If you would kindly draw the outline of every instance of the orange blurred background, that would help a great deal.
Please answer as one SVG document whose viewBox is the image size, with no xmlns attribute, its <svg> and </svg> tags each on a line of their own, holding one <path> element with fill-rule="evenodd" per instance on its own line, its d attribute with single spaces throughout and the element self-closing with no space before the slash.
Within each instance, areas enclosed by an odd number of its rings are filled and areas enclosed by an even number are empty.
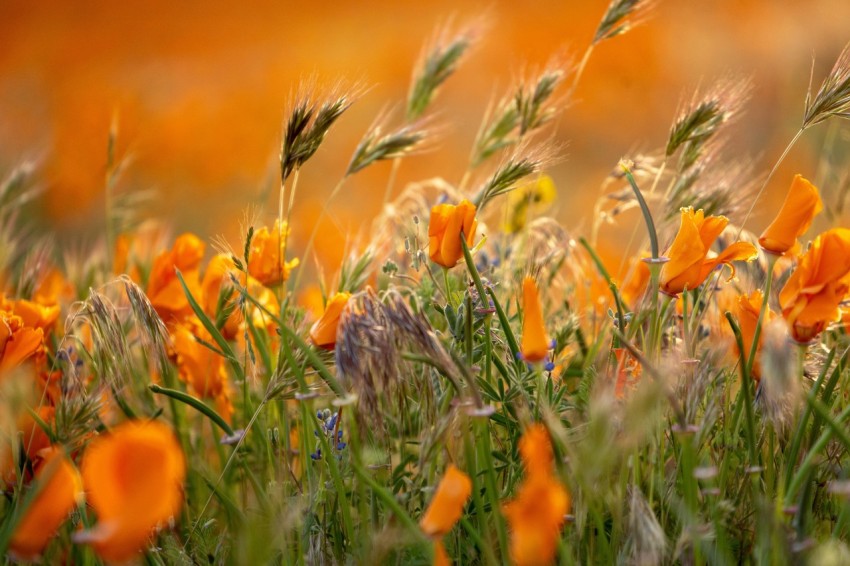
<svg viewBox="0 0 850 566">
<path fill-rule="evenodd" d="M 262 210 L 261 221 L 270 222 L 276 212 L 278 146 L 285 109 L 300 80 L 314 76 L 320 85 L 343 79 L 370 87 L 332 130 L 321 150 L 302 170 L 292 232 L 296 245 L 305 241 L 323 201 L 340 178 L 358 141 L 379 113 L 395 109 L 400 119 L 412 68 L 424 43 L 447 18 L 460 24 L 486 13 L 489 25 L 479 44 L 437 97 L 438 123 L 448 125 L 435 149 L 404 161 L 396 185 L 438 176 L 455 183 L 462 177 L 472 142 L 487 103 L 503 94 L 524 69 L 541 68 L 555 53 L 579 58 L 591 39 L 607 1 L 474 2 L 440 1 L 307 2 L 46 1 L 5 0 L 0 6 L 0 173 L 26 158 L 38 158 L 46 191 L 34 213 L 36 222 L 57 232 L 61 241 L 89 240 L 103 231 L 103 192 L 107 137 L 113 114 L 119 121 L 118 153 L 133 159 L 121 182 L 124 188 L 155 189 L 156 197 L 143 215 L 164 218 L 179 231 L 192 230 L 205 237 L 222 234 L 237 242 L 239 223 L 248 207 Z M 697 87 L 729 74 L 752 76 L 755 88 L 746 114 L 737 124 L 730 148 L 757 158 L 759 171 L 770 167 L 799 126 L 813 55 L 817 85 L 850 37 L 850 3 L 845 0 L 719 0 L 699 2 L 660 1 L 642 26 L 600 45 L 591 58 L 572 104 L 557 122 L 556 140 L 565 143 L 564 158 L 550 169 L 559 189 L 558 214 L 571 230 L 588 231 L 592 207 L 605 176 L 626 152 L 662 147 L 679 103 Z M 342 250 L 343 232 L 362 232 L 379 210 L 390 166 L 382 163 L 352 178 L 322 228 L 321 260 L 335 270 Z M 813 175 L 825 127 L 819 126 L 805 135 L 775 179 L 776 191 L 784 191 L 793 171 Z M 768 202 L 751 221 L 753 228 L 764 225 L 779 203 Z"/>
</svg>

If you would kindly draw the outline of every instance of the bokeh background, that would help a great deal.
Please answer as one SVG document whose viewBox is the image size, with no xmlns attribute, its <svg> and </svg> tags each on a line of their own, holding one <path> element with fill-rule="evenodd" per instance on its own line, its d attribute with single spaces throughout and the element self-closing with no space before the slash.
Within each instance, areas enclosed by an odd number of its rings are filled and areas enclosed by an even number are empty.
<svg viewBox="0 0 850 566">
<path fill-rule="evenodd" d="M 37 159 L 45 192 L 30 212 L 32 221 L 55 232 L 60 242 L 87 241 L 102 233 L 107 135 L 114 116 L 119 124 L 118 153 L 133 158 L 121 181 L 123 189 L 154 189 L 156 196 L 141 213 L 208 237 L 220 234 L 235 240 L 245 209 L 260 210 L 260 218 L 268 222 L 276 211 L 276 159 L 285 108 L 300 81 L 313 77 L 320 86 L 342 79 L 369 87 L 334 129 L 321 150 L 302 172 L 293 232 L 296 245 L 304 244 L 325 198 L 342 175 L 352 151 L 377 114 L 402 109 L 412 69 L 423 44 L 440 24 L 486 18 L 487 29 L 457 75 L 444 86 L 434 107 L 443 126 L 440 143 L 403 163 L 396 185 L 437 176 L 456 183 L 463 175 L 472 142 L 487 104 L 502 94 L 524 70 L 539 68 L 555 55 L 579 57 L 589 42 L 608 2 L 601 0 L 544 1 L 318 2 L 267 1 L 232 2 L 5 0 L 0 3 L 0 173 L 24 159 Z M 563 144 L 563 159 L 550 168 L 559 190 L 558 215 L 572 230 L 586 230 L 604 178 L 624 153 L 662 146 L 678 106 L 698 86 L 727 75 L 752 76 L 754 97 L 735 127 L 730 149 L 752 155 L 761 171 L 770 167 L 799 126 L 812 64 L 817 85 L 850 37 L 850 3 L 846 0 L 720 0 L 693 2 L 659 1 L 643 25 L 597 47 L 571 105 L 560 117 L 553 137 Z M 352 178 L 321 228 L 320 260 L 333 269 L 338 264 L 346 234 L 362 233 L 379 210 L 390 165 L 380 165 Z M 796 171 L 814 176 L 827 126 L 819 126 L 806 134 L 771 184 L 768 194 L 781 194 Z M 768 198 L 751 221 L 753 228 L 765 224 L 780 203 Z"/>
</svg>

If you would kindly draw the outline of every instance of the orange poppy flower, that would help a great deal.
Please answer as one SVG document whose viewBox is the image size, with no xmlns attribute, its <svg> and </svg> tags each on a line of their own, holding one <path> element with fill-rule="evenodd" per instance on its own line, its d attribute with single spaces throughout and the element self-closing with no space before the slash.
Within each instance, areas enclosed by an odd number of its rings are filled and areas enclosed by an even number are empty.
<svg viewBox="0 0 850 566">
<path fill-rule="evenodd" d="M 251 239 L 248 261 L 248 273 L 264 285 L 272 286 L 288 280 L 291 270 L 298 266 L 300 261 L 296 258 L 287 262 L 282 257 L 285 252 L 286 239 L 290 229 L 285 221 L 281 227 L 280 221 L 276 219 L 271 232 L 267 227 L 263 227 L 256 231 Z"/>
<path fill-rule="evenodd" d="M 197 300 L 202 292 L 200 288 L 199 267 L 204 255 L 205 245 L 196 235 L 186 233 L 176 239 L 171 250 L 163 251 L 153 262 L 146 292 L 153 306 L 165 323 L 170 324 L 192 314 L 191 308 L 181 285 L 176 276 L 176 270 L 180 270 L 189 289 Z"/>
<path fill-rule="evenodd" d="M 547 564 L 553 561 L 557 548 L 557 542 L 570 505 L 570 496 L 555 474 L 553 467 L 553 452 L 548 433 L 542 424 L 535 424 L 525 432 L 520 442 L 519 450 L 525 469 L 525 477 L 516 494 L 514 499 L 502 508 L 509 525 L 511 534 L 510 549 L 511 558 L 517 566 Z"/>
<path fill-rule="evenodd" d="M 344 292 L 338 292 L 329 299 L 327 306 L 323 314 L 312 326 L 310 330 L 310 337 L 312 342 L 319 347 L 330 350 L 334 349 L 336 340 L 338 327 L 340 316 L 347 303 L 350 298 L 350 293 Z"/>
<path fill-rule="evenodd" d="M 44 457 L 36 472 L 36 481 L 45 483 L 39 487 L 39 491 L 18 524 L 10 542 L 9 551 L 17 558 L 25 560 L 34 560 L 39 556 L 69 514 L 82 499 L 83 487 L 78 471 L 68 459 L 63 450 L 56 448 L 47 448 L 41 453 Z"/>
<path fill-rule="evenodd" d="M 87 447 L 82 466 L 82 474 L 88 501 L 97 515 L 97 524 L 90 530 L 77 533 L 75 541 L 91 544 L 101 559 L 114 562 L 129 561 L 148 542 L 154 529 L 163 524 L 179 512 L 183 500 L 182 487 L 185 475 L 185 460 L 179 444 L 170 429 L 165 425 L 156 421 L 130 421 L 118 426 L 109 434 L 95 439 Z"/>
<path fill-rule="evenodd" d="M 799 342 L 805 343 L 811 340 L 824 330 L 828 324 L 838 319 L 840 312 L 840 304 L 847 294 L 850 283 L 850 229 L 838 228 L 823 233 L 816 238 L 807 252 L 800 257 L 798 264 L 781 291 L 779 297 L 782 313 L 788 324 L 792 336 Z"/>
<path fill-rule="evenodd" d="M 670 260 L 662 266 L 660 277 L 660 289 L 670 295 L 677 295 L 685 289 L 694 289 L 700 285 L 717 266 L 723 264 L 731 266 L 731 262 L 741 260 L 751 261 L 757 257 L 757 250 L 753 245 L 746 242 L 735 242 L 711 259 L 707 257 L 712 245 L 728 224 L 728 219 L 722 216 L 713 216 L 705 217 L 703 210 L 694 211 L 692 207 L 681 209 L 681 221 L 680 228 L 666 255 Z"/>
<path fill-rule="evenodd" d="M 795 247 L 798 238 L 808 230 L 814 217 L 824 208 L 817 188 L 799 174 L 796 174 L 784 202 L 777 216 L 765 230 L 759 239 L 759 243 L 765 251 L 780 255 Z"/>
<path fill-rule="evenodd" d="M 218 410 L 222 417 L 229 422 L 233 411 L 230 401 L 230 390 L 224 358 L 196 340 L 195 335 L 208 343 L 212 343 L 212 338 L 199 322 L 192 321 L 175 325 L 171 329 L 171 344 L 174 360 L 177 365 L 180 379 L 189 385 L 192 392 L 202 398 L 214 399 Z"/>
<path fill-rule="evenodd" d="M 524 360 L 531 363 L 537 363 L 546 359 L 550 346 L 550 342 L 547 338 L 537 284 L 532 277 L 526 276 L 523 281 L 523 320 L 521 345 L 520 350 Z"/>
<path fill-rule="evenodd" d="M 745 358 L 749 356 L 752 346 L 764 296 L 759 289 L 749 295 L 741 295 L 737 298 L 735 312 L 741 332 Z M 761 369 L 759 360 L 763 334 L 761 332 L 752 369 L 752 378 L 760 380 Z M 768 306 L 763 321 L 763 329 L 776 315 Z"/>
<path fill-rule="evenodd" d="M 28 359 L 39 354 L 43 351 L 43 331 L 39 328 L 26 327 L 22 318 L 4 310 L 0 310 L 0 378 Z"/>
<path fill-rule="evenodd" d="M 630 268 L 625 280 L 619 291 L 622 299 L 626 306 L 632 309 L 636 309 L 640 300 L 645 292 L 651 277 L 651 273 L 648 264 L 640 259 L 635 258 L 630 261 Z"/>
<path fill-rule="evenodd" d="M 14 315 L 20 317 L 24 326 L 34 328 L 39 328 L 47 332 L 54 326 L 60 313 L 60 309 L 58 305 L 46 305 L 36 302 L 23 299 L 19 299 L 12 301 L 4 301 L 0 298 L 1 308 L 10 312 Z"/>
<path fill-rule="evenodd" d="M 475 216 L 477 207 L 464 198 L 458 205 L 444 204 L 438 204 L 431 208 L 428 230 L 429 242 L 429 256 L 432 261 L 446 268 L 454 267 L 464 255 L 460 241 L 461 232 L 463 232 L 467 245 L 472 247 L 478 222 Z"/>
<path fill-rule="evenodd" d="M 420 527 L 426 535 L 435 538 L 441 537 L 448 533 L 463 514 L 463 508 L 471 495 L 472 485 L 470 477 L 451 463 L 447 468 L 424 515 L 420 521 Z"/>
</svg>

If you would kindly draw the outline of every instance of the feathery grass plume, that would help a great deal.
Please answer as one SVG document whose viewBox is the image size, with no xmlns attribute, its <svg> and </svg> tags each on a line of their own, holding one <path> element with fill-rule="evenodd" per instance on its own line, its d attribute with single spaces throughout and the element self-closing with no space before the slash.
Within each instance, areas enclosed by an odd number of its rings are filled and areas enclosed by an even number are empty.
<svg viewBox="0 0 850 566">
<path fill-rule="evenodd" d="M 625 33 L 641 23 L 647 12 L 654 4 L 654 0 L 612 0 L 609 5 L 596 31 L 592 44 L 594 45 L 606 40 Z"/>
<path fill-rule="evenodd" d="M 629 563 L 639 565 L 650 565 L 663 563 L 667 550 L 667 540 L 664 530 L 646 499 L 637 486 L 629 486 L 628 490 L 629 500 L 629 513 L 628 517 L 629 533 L 628 545 L 631 551 L 631 558 Z"/>
<path fill-rule="evenodd" d="M 806 129 L 811 126 L 824 121 L 834 116 L 845 118 L 850 118 L 850 43 L 848 43 L 841 52 L 833 68 L 821 85 L 816 96 L 812 99 L 810 86 L 806 96 L 804 117 L 802 129 Z"/>
<path fill-rule="evenodd" d="M 552 96 L 565 77 L 563 64 L 555 62 L 550 64 L 531 81 L 520 81 L 514 91 L 499 102 L 492 113 L 488 111 L 483 124 L 475 139 L 471 163 L 472 167 L 476 167 L 500 150 L 518 143 L 527 134 L 540 128 L 552 119 L 558 110 L 557 101 L 552 100 Z"/>
<path fill-rule="evenodd" d="M 337 120 L 353 103 L 357 97 L 358 91 L 356 87 L 347 93 L 340 94 L 332 92 L 325 101 L 320 102 L 314 98 L 312 88 L 303 87 L 297 96 L 284 128 L 280 154 L 281 184 L 285 182 L 291 174 L 313 156 L 323 141 L 330 128 Z M 339 85 L 332 90 L 339 90 Z"/>
<path fill-rule="evenodd" d="M 710 150 L 697 164 L 675 178 L 665 204 L 665 220 L 677 217 L 681 208 L 689 206 L 704 210 L 707 215 L 715 216 L 720 215 L 728 217 L 734 221 L 749 207 L 763 179 L 755 173 L 752 159 L 730 160 Z"/>
<path fill-rule="evenodd" d="M 461 30 L 450 37 L 448 29 L 444 28 L 436 34 L 429 44 L 425 47 L 413 74 L 411 86 L 407 101 L 406 116 L 407 121 L 414 121 L 422 116 L 441 86 L 456 70 L 463 57 L 475 42 L 478 34 L 474 27 L 468 27 Z"/>
<path fill-rule="evenodd" d="M 494 198 L 500 195 L 505 194 L 516 188 L 518 182 L 529 176 L 539 172 L 551 162 L 552 148 L 544 146 L 538 146 L 528 149 L 521 147 L 502 163 L 479 190 L 473 200 L 479 214 L 484 207 Z"/>
<path fill-rule="evenodd" d="M 340 279 L 338 289 L 341 292 L 348 292 L 353 293 L 360 289 L 366 282 L 370 274 L 370 267 L 375 257 L 373 250 L 370 248 L 361 253 L 351 254 L 343 263 L 340 273 Z"/>
<path fill-rule="evenodd" d="M 17 218 L 20 208 L 41 193 L 42 187 L 32 184 L 32 179 L 36 167 L 33 162 L 24 162 L 12 169 L 0 185 L 0 282 L 10 268 L 20 259 L 21 247 L 21 232 L 17 224 Z"/>
<path fill-rule="evenodd" d="M 384 134 L 380 119 L 366 133 L 356 148 L 345 174 L 347 176 L 351 175 L 378 161 L 404 157 L 421 148 L 421 144 L 428 138 L 431 132 L 425 128 L 422 121 L 404 125 Z"/>
<path fill-rule="evenodd" d="M 92 372 L 97 375 L 114 391 L 120 390 L 131 379 L 130 368 L 131 353 L 123 325 L 116 308 L 106 296 L 94 289 L 90 289 L 89 297 L 82 305 L 80 311 L 72 317 L 72 323 L 78 318 L 88 324 L 91 333 L 92 349 L 88 353 L 91 358 Z M 83 340 L 78 340 L 80 349 L 84 348 Z"/>
<path fill-rule="evenodd" d="M 403 385 L 403 376 L 412 374 L 406 368 L 403 353 L 411 349 L 414 354 L 425 356 L 441 369 L 459 391 L 459 384 L 455 366 L 451 357 L 436 337 L 427 320 L 415 314 L 397 291 L 389 291 L 383 303 L 370 287 L 351 296 L 339 319 L 335 350 L 335 359 L 340 379 L 354 390 L 359 399 L 364 415 L 373 415 L 379 423 L 383 421 L 382 410 L 379 399 L 391 397 L 391 393 Z"/>
<path fill-rule="evenodd" d="M 669 158 L 681 148 L 679 171 L 685 171 L 695 164 L 703 154 L 707 144 L 725 124 L 737 116 L 748 99 L 751 89 L 751 84 L 749 80 L 720 79 L 702 97 L 697 90 L 690 102 L 681 109 L 677 118 L 670 131 L 665 151 L 665 158 Z"/>
<path fill-rule="evenodd" d="M 784 320 L 777 318 L 763 328 L 761 357 L 762 377 L 760 384 L 761 394 L 758 399 L 763 414 L 773 425 L 775 431 L 782 437 L 786 436 L 794 424 L 794 420 L 802 400 L 801 376 L 797 372 L 796 358 L 799 353 L 796 348 L 789 347 L 789 336 L 787 326 Z"/>
<path fill-rule="evenodd" d="M 165 324 L 156 312 L 149 300 L 140 287 L 124 274 L 118 278 L 123 284 L 136 322 L 136 326 L 148 359 L 152 356 L 156 357 L 160 373 L 164 374 L 168 369 L 168 361 L 167 350 L 169 338 Z"/>
</svg>

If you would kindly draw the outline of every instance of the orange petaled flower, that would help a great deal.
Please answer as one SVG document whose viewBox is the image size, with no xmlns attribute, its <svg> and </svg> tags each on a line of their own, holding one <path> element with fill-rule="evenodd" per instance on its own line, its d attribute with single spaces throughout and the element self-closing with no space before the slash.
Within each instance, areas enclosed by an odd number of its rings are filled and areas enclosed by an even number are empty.
<svg viewBox="0 0 850 566">
<path fill-rule="evenodd" d="M 523 281 L 522 291 L 523 295 L 523 317 L 521 347 L 521 353 L 524 360 L 531 363 L 537 363 L 546 359 L 551 344 L 547 338 L 537 284 L 532 277 L 526 276 Z"/>
<path fill-rule="evenodd" d="M 800 257 L 797 267 L 786 283 L 779 296 L 782 313 L 788 324 L 791 334 L 796 341 L 803 343 L 812 340 L 832 322 L 838 319 L 840 304 L 846 295 L 850 284 L 850 229 L 838 228 L 823 233 L 816 238 L 807 252 Z"/>
<path fill-rule="evenodd" d="M 310 339 L 316 346 L 330 350 L 334 349 L 337 335 L 337 330 L 341 313 L 350 299 L 350 293 L 344 292 L 338 292 L 330 298 L 323 314 L 312 326 L 310 330 Z"/>
<path fill-rule="evenodd" d="M 517 566 L 548 564 L 552 562 L 555 556 L 560 531 L 570 506 L 570 496 L 555 474 L 553 467 L 553 453 L 548 433 L 542 424 L 535 424 L 526 431 L 520 441 L 520 454 L 525 467 L 525 477 L 512 501 L 503 506 L 503 510 L 511 531 L 510 554 L 512 559 Z"/>
<path fill-rule="evenodd" d="M 764 296 L 761 291 L 757 290 L 749 295 L 740 295 L 736 302 L 736 313 L 742 337 L 745 358 L 749 356 L 752 346 Z M 752 375 L 754 379 L 759 380 L 761 375 L 759 356 L 761 349 L 763 333 L 761 332 L 752 369 Z M 768 306 L 764 316 L 762 328 L 766 326 L 776 315 Z"/>
<path fill-rule="evenodd" d="M 472 485 L 470 477 L 451 463 L 447 468 L 424 515 L 420 521 L 420 527 L 425 534 L 434 538 L 439 538 L 448 533 L 463 514 L 463 508 L 471 495 Z"/>
<path fill-rule="evenodd" d="M 178 369 L 180 379 L 188 384 L 193 393 L 201 397 L 216 400 L 216 410 L 229 422 L 233 411 L 230 395 L 230 390 L 224 358 L 197 340 L 196 336 L 208 343 L 212 343 L 212 338 L 199 322 L 193 319 L 186 323 L 174 325 L 170 331 L 173 357 Z"/>
<path fill-rule="evenodd" d="M 148 281 L 146 293 L 157 312 L 164 321 L 169 324 L 191 315 L 192 311 L 185 293 L 176 276 L 176 270 L 180 270 L 188 288 L 197 299 L 200 295 L 199 267 L 204 255 L 205 245 L 197 236 L 187 233 L 177 238 L 171 250 L 163 252 L 154 260 Z"/>
<path fill-rule="evenodd" d="M 36 481 L 44 484 L 38 486 L 39 491 L 18 524 L 10 542 L 9 551 L 17 558 L 24 560 L 34 560 L 40 555 L 63 522 L 82 499 L 83 487 L 78 471 L 68 459 L 63 450 L 56 448 L 48 448 L 43 451 L 44 459 L 39 466 L 36 475 Z"/>
<path fill-rule="evenodd" d="M 432 261 L 446 268 L 454 267 L 464 255 L 460 241 L 462 231 L 468 246 L 472 247 L 478 222 L 475 217 L 476 211 L 476 206 L 464 198 L 458 205 L 444 204 L 438 204 L 431 208 L 428 230 L 429 242 L 429 256 Z"/>
<path fill-rule="evenodd" d="M 0 378 L 28 359 L 43 352 L 43 329 L 29 327 L 25 325 L 22 318 L 4 310 L 0 310 Z"/>
<path fill-rule="evenodd" d="M 640 300 L 645 292 L 651 277 L 650 269 L 647 263 L 641 259 L 632 259 L 630 262 L 630 268 L 625 280 L 620 289 L 620 295 L 626 305 L 632 309 L 636 309 Z"/>
<path fill-rule="evenodd" d="M 287 280 L 292 269 L 298 266 L 300 261 L 296 258 L 286 263 L 284 256 L 287 237 L 290 229 L 285 221 L 281 226 L 280 220 L 276 220 L 271 232 L 267 227 L 263 227 L 256 231 L 251 240 L 248 261 L 248 273 L 264 285 L 273 286 Z"/>
<path fill-rule="evenodd" d="M 97 515 L 97 524 L 90 530 L 77 533 L 75 541 L 91 544 L 101 559 L 113 562 L 129 561 L 148 542 L 154 529 L 164 524 L 179 512 L 182 503 L 185 472 L 185 459 L 175 436 L 167 426 L 156 421 L 131 421 L 114 428 L 110 434 L 95 439 L 87 447 L 82 466 L 82 474 L 88 501 Z"/>
<path fill-rule="evenodd" d="M 765 230 L 759 239 L 759 243 L 765 251 L 780 255 L 785 253 L 796 246 L 798 238 L 808 230 L 814 217 L 824 208 L 817 188 L 799 174 L 794 178 L 781 208 L 776 218 Z"/>
<path fill-rule="evenodd" d="M 714 258 L 707 258 L 712 245 L 728 224 L 728 219 L 722 216 L 711 216 L 705 217 L 702 209 L 695 212 L 692 207 L 681 209 L 681 226 L 671 246 L 665 255 L 670 259 L 663 265 L 660 276 L 660 289 L 670 295 L 676 295 L 686 289 L 692 290 L 699 286 L 717 266 L 723 264 L 731 266 L 731 262 L 741 260 L 751 261 L 757 257 L 757 250 L 752 244 L 745 242 L 736 242 L 730 245 Z M 734 266 L 731 273 L 734 277 Z"/>
<path fill-rule="evenodd" d="M 53 328 L 60 313 L 60 307 L 55 304 L 42 304 L 37 302 L 20 299 L 9 301 L 0 296 L 0 310 L 6 310 L 16 316 L 20 317 L 24 326 L 34 328 L 39 328 L 48 333 Z"/>
</svg>

